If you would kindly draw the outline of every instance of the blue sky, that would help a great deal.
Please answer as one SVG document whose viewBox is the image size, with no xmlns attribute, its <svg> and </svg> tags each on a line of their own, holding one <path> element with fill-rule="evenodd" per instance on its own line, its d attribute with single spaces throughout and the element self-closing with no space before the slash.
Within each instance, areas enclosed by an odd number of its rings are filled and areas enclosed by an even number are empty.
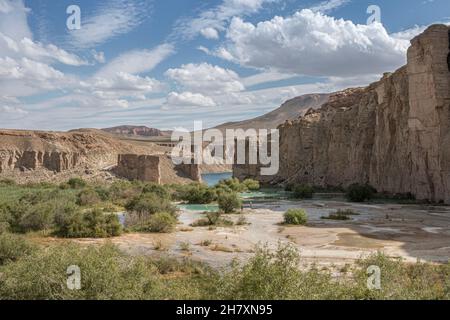
<svg viewBox="0 0 450 320">
<path fill-rule="evenodd" d="M 87 0 L 0 0 L 0 128 L 62 130 L 84 127 L 105 127 L 126 124 L 146 125 L 163 129 L 182 127 L 191 129 L 194 121 L 203 120 L 205 127 L 257 116 L 277 108 L 283 101 L 305 93 L 331 92 L 354 86 L 361 86 L 377 80 L 384 71 L 392 71 L 404 64 L 409 40 L 433 23 L 448 23 L 450 19 L 450 2 L 446 0 L 386 0 L 382 1 L 350 0 L 192 0 L 188 1 L 114 0 L 95 1 Z M 65 9 L 76 4 L 81 10 L 79 30 L 69 30 L 66 23 L 69 16 Z M 375 11 L 367 12 L 368 6 L 379 8 L 380 18 L 369 24 L 367 20 Z"/>
</svg>

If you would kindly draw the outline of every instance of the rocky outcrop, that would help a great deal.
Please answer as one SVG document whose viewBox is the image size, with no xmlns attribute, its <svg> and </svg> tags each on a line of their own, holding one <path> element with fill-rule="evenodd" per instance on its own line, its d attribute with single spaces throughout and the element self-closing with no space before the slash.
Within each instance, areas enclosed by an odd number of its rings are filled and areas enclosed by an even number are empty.
<svg viewBox="0 0 450 320">
<path fill-rule="evenodd" d="M 411 193 L 419 199 L 450 203 L 450 74 L 448 62 L 449 50 L 449 27 L 442 25 L 434 25 L 427 29 L 424 33 L 412 40 L 408 53 L 408 62 L 406 66 L 391 74 L 385 74 L 381 80 L 365 88 L 351 89 L 332 95 L 327 103 L 317 110 L 311 110 L 303 117 L 296 121 L 289 121 L 280 126 L 280 170 L 277 175 L 269 178 L 271 183 L 307 183 L 320 186 L 347 186 L 353 183 L 368 183 L 381 192 L 394 193 Z M 235 170 L 240 178 L 246 175 L 246 167 L 236 166 Z"/>
<path fill-rule="evenodd" d="M 174 165 L 169 155 L 149 155 L 127 154 L 122 154 L 118 156 L 118 165 L 114 170 L 117 175 L 128 180 L 137 180 L 147 182 L 151 182 L 159 184 L 168 182 L 166 174 L 170 171 L 172 171 L 179 177 L 178 181 L 179 183 L 196 181 L 199 182 L 202 180 L 201 173 L 199 165 L 193 164 L 186 164 Z M 169 170 L 167 168 L 169 167 L 173 167 Z M 182 180 L 186 178 L 186 182 Z"/>
<path fill-rule="evenodd" d="M 148 182 L 153 182 L 159 184 L 161 183 L 161 177 L 160 160 L 159 156 L 139 155 L 131 154 L 118 155 L 118 164 L 116 169 L 116 173 L 121 177 L 131 180 L 138 180 Z"/>
<path fill-rule="evenodd" d="M 14 169 L 27 170 L 37 170 L 43 168 L 55 172 L 60 172 L 76 168 L 80 162 L 80 154 L 71 152 L 54 152 L 32 151 L 18 151 L 14 150 L 6 151 L 0 151 L 0 173 L 5 171 Z"/>
<path fill-rule="evenodd" d="M 148 137 L 156 137 L 163 136 L 167 135 L 167 133 L 160 130 L 159 129 L 151 128 L 144 126 L 129 126 L 123 125 L 125 126 L 120 126 L 109 128 L 101 129 L 104 131 L 109 133 L 121 135 Z"/>
</svg>

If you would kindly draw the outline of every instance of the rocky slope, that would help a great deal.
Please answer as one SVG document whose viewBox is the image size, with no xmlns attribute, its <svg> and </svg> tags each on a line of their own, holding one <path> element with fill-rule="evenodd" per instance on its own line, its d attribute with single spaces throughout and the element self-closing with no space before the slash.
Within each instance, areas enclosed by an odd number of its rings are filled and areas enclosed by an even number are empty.
<svg viewBox="0 0 450 320">
<path fill-rule="evenodd" d="M 73 176 L 81 176 L 87 179 L 97 179 L 101 180 L 114 178 L 108 170 L 116 165 L 119 154 L 160 155 L 161 159 L 161 174 L 164 178 L 162 183 L 177 183 L 188 182 L 185 178 L 178 176 L 169 157 L 164 154 L 171 150 L 151 143 L 142 146 L 126 142 L 100 130 L 88 129 L 68 132 L 52 132 L 5 130 L 0 130 L 0 178 L 11 178 L 21 183 L 49 181 L 56 182 L 64 181 Z"/>
<path fill-rule="evenodd" d="M 165 136 L 169 135 L 167 131 L 162 131 L 158 129 L 146 127 L 147 126 L 138 126 L 122 125 L 124 126 L 119 126 L 115 127 L 107 128 L 102 129 L 103 131 L 114 134 L 119 135 L 131 136 L 136 137 L 158 137 Z"/>
<path fill-rule="evenodd" d="M 365 88 L 347 90 L 333 95 L 327 103 L 317 110 L 311 110 L 299 120 L 287 122 L 280 126 L 280 172 L 275 176 L 258 178 L 273 183 L 306 183 L 323 186 L 347 186 L 353 183 L 369 183 L 381 192 L 396 193 L 411 193 L 419 199 L 450 203 L 450 75 L 449 48 L 450 28 L 444 25 L 434 25 L 427 29 L 424 33 L 412 40 L 408 53 L 408 64 L 391 74 L 387 74 L 379 81 Z M 239 177 L 251 176 L 252 167 L 247 165 L 234 167 L 234 174 Z"/>
<path fill-rule="evenodd" d="M 329 94 L 310 94 L 306 95 L 303 95 L 287 101 L 285 103 L 275 110 L 262 116 L 253 119 L 237 122 L 232 122 L 223 124 L 215 128 L 222 130 L 229 129 L 274 129 L 285 122 L 287 120 L 295 120 L 304 115 L 310 109 L 316 109 L 320 107 L 329 100 Z"/>
</svg>

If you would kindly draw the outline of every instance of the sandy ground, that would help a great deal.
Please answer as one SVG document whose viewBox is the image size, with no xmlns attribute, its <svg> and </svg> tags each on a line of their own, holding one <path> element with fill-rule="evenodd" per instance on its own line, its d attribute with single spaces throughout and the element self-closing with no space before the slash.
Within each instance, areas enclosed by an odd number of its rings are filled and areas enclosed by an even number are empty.
<svg viewBox="0 0 450 320">
<path fill-rule="evenodd" d="M 419 260 L 439 263 L 450 261 L 450 207 L 438 207 L 414 205 L 385 204 L 379 205 L 359 205 L 335 200 L 293 202 L 289 201 L 281 201 L 253 204 L 251 208 L 245 209 L 245 216 L 250 225 L 211 229 L 204 227 L 193 228 L 188 225 L 202 217 L 202 212 L 183 210 L 180 216 L 180 222 L 175 233 L 169 234 L 128 234 L 110 240 L 121 248 L 131 254 L 188 256 L 194 259 L 203 261 L 215 267 L 226 267 L 234 258 L 243 261 L 251 257 L 256 244 L 265 244 L 274 249 L 281 243 L 291 243 L 298 248 L 305 266 L 315 264 L 326 267 L 334 266 L 339 267 L 378 251 L 412 262 Z M 307 227 L 282 226 L 283 214 L 288 208 L 303 208 L 308 212 L 309 220 Z M 342 208 L 349 208 L 361 214 L 348 221 L 333 221 L 320 218 Z M 227 217 L 236 221 L 240 215 L 231 215 Z M 101 240 L 83 240 L 80 242 L 98 242 Z M 205 241 L 211 242 L 206 247 Z"/>
</svg>

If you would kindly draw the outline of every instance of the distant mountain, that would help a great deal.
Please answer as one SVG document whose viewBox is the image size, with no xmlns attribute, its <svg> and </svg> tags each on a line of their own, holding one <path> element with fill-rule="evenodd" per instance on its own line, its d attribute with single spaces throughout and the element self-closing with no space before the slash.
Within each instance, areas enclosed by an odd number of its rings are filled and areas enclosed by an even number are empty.
<svg viewBox="0 0 450 320">
<path fill-rule="evenodd" d="M 107 128 L 101 130 L 112 134 L 129 136 L 142 137 L 161 137 L 169 135 L 169 131 L 162 131 L 158 129 L 146 127 L 147 126 L 140 126 L 122 125 L 124 126 L 119 126 L 115 127 Z"/>
<path fill-rule="evenodd" d="M 285 122 L 287 120 L 295 120 L 304 115 L 310 109 L 318 109 L 329 100 L 330 94 L 309 94 L 297 97 L 287 101 L 277 109 L 264 115 L 253 119 L 236 122 L 231 122 L 220 125 L 216 128 L 221 130 L 230 129 L 239 129 L 237 128 L 247 129 L 251 128 L 258 129 L 274 129 Z"/>
</svg>

